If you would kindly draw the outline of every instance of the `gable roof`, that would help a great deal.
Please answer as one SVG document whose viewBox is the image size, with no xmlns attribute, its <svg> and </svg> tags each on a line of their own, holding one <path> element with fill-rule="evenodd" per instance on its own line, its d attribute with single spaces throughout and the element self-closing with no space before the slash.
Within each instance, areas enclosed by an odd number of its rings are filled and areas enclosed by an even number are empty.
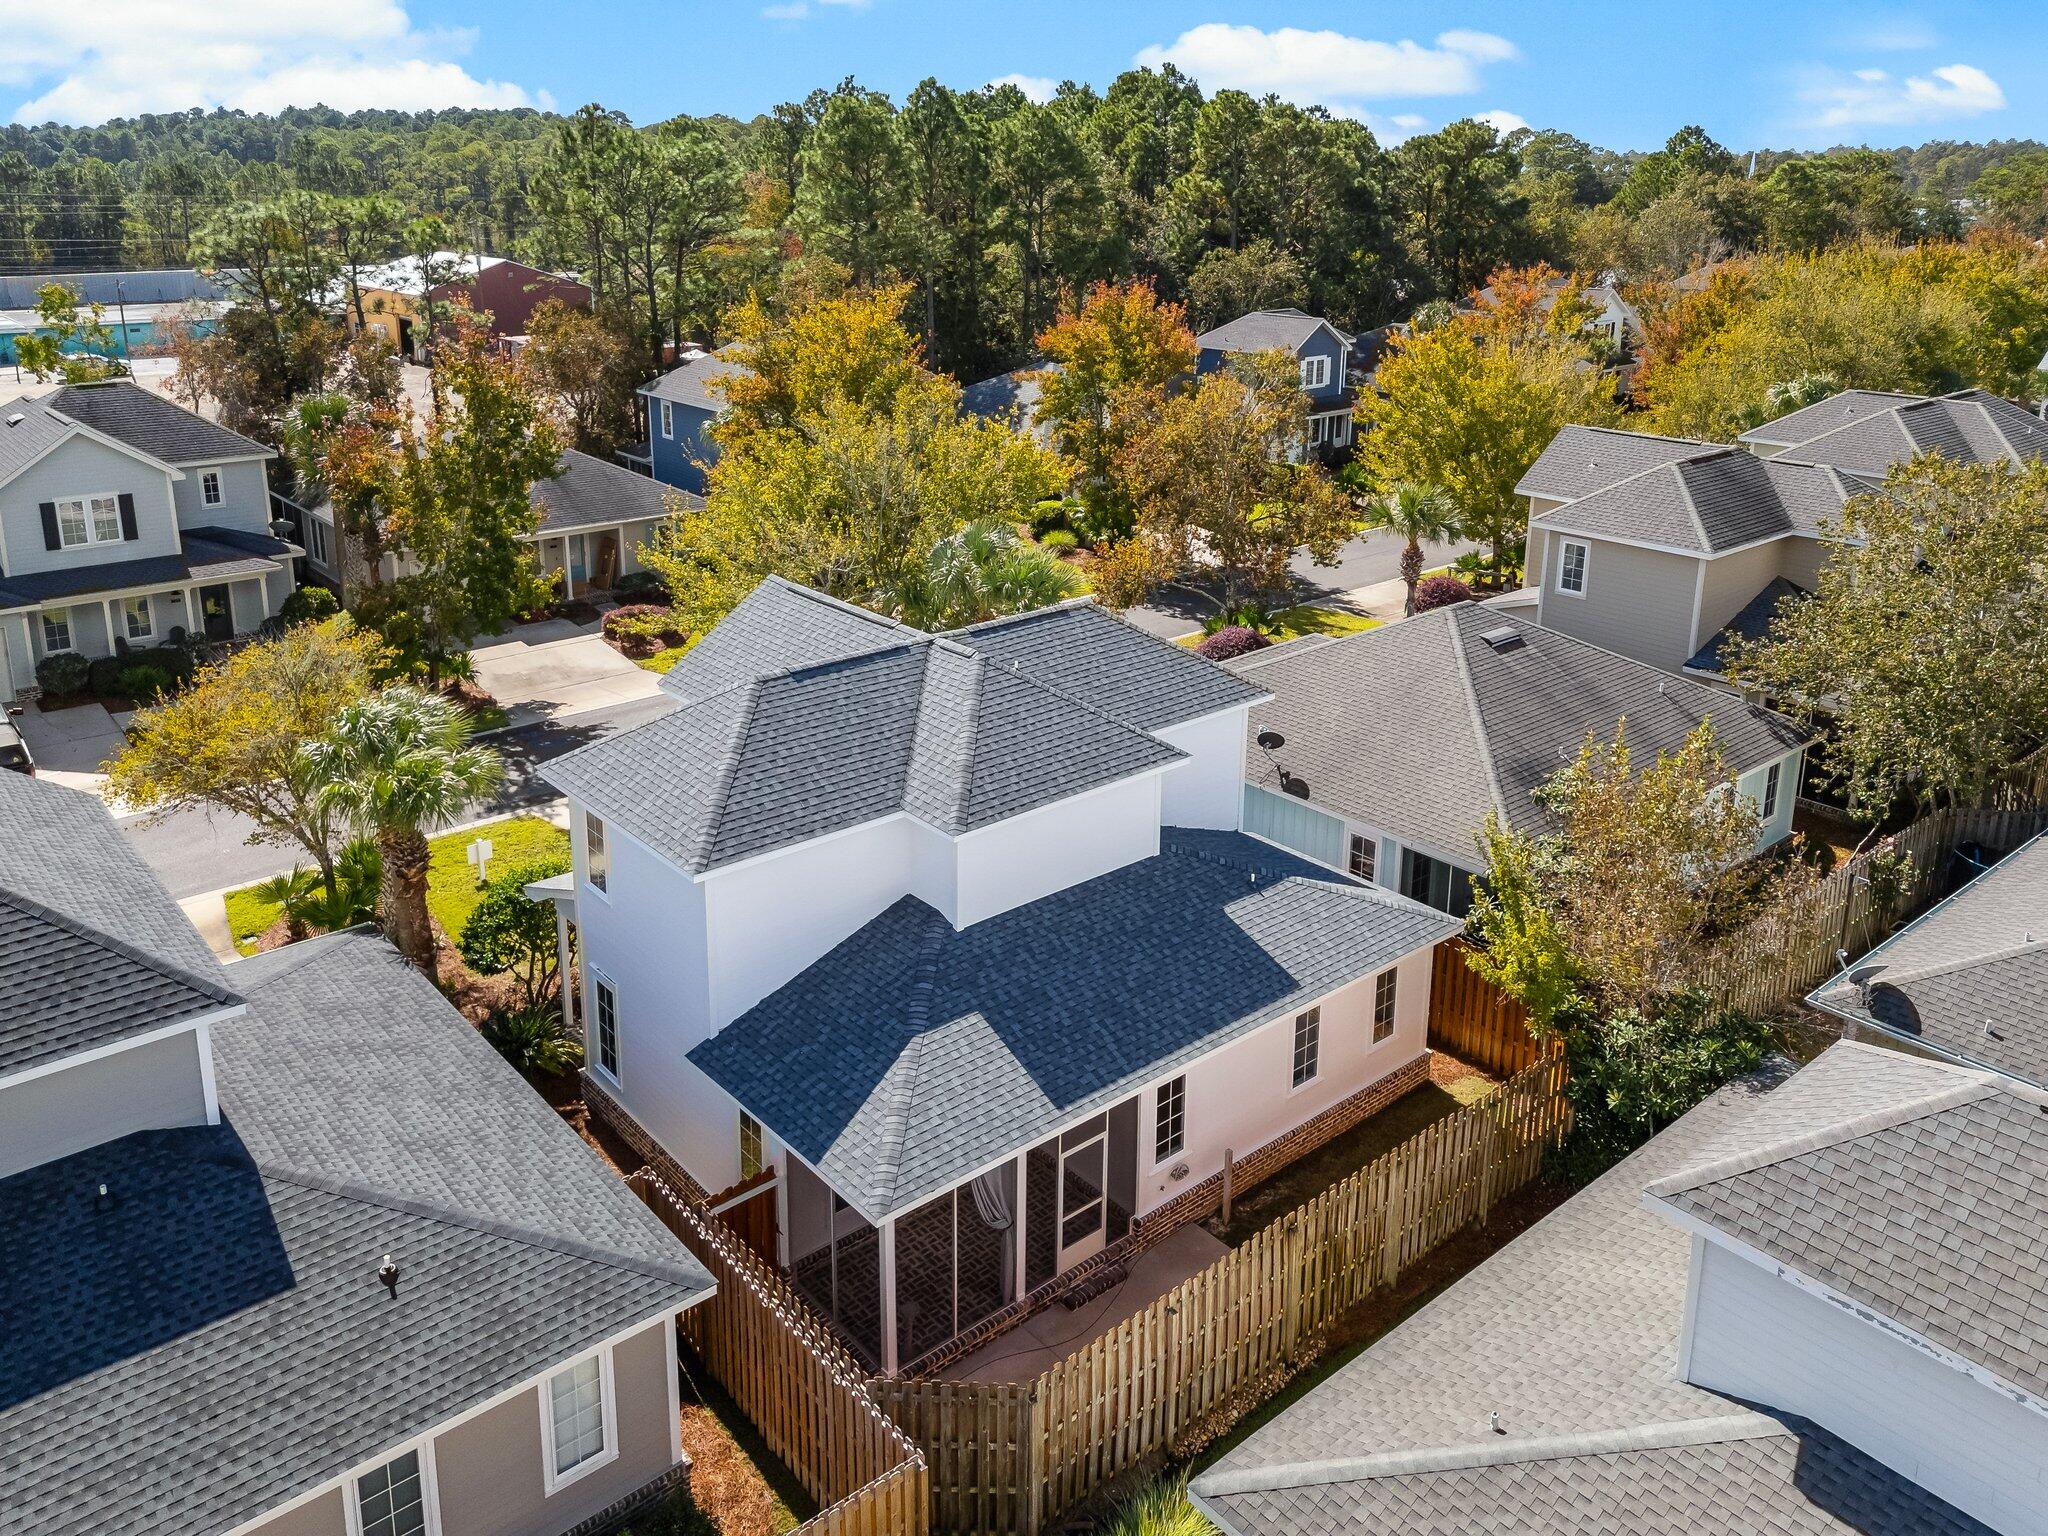
<svg viewBox="0 0 2048 1536">
<path fill-rule="evenodd" d="M 2048 833 L 2035 838 L 1879 945 L 1815 991 L 1807 1000 L 1816 1006 L 1973 1065 L 1981 1065 L 2041 1085 L 2048 1080 L 2048 902 Z"/>
<path fill-rule="evenodd" d="M 1602 427 L 1567 425 L 1557 433 L 1514 487 L 1515 494 L 1571 502 L 1657 466 L 1717 448 L 1716 444 Z"/>
<path fill-rule="evenodd" d="M 960 929 L 914 896 L 901 899 L 691 1053 L 689 1058 L 877 1222 L 1240 1035 L 1458 931 L 1458 920 L 1329 871 L 1241 834 L 1162 828 L 1159 854 Z"/>
<path fill-rule="evenodd" d="M 1927 398 L 1902 391 L 1849 389 L 1738 434 L 1737 442 L 1767 446 L 1794 446 L 1849 424 L 1885 414 L 1901 404 Z"/>
<path fill-rule="evenodd" d="M 163 464 L 178 467 L 247 457 L 275 457 L 273 449 L 225 428 L 124 378 L 95 384 L 65 386 L 41 398 L 40 404 L 109 437 L 135 448 Z"/>
<path fill-rule="evenodd" d="M 670 498 L 676 498 L 684 509 L 702 509 L 703 497 L 671 487 L 613 463 L 570 449 L 562 453 L 556 476 L 533 483 L 529 499 L 542 516 L 535 534 L 548 535 L 589 527 L 663 519 L 671 514 Z"/>
<path fill-rule="evenodd" d="M 2048 426 L 2021 406 L 1982 390 L 1970 389 L 1935 398 L 1908 397 L 1801 440 L 1780 457 L 1830 465 L 1878 479 L 1894 464 L 1931 451 L 1960 463 L 2012 462 L 2048 458 Z"/>
<path fill-rule="evenodd" d="M 1252 1434 L 1193 1483 L 1197 1498 L 1245 1535 L 1386 1528 L 1457 1531 L 1643 1530 L 1673 1536 L 1695 1531 L 1980 1533 L 1984 1528 L 1828 1433 L 1793 1417 L 1760 1413 L 1681 1379 L 1674 1369 L 1691 1268 L 1688 1236 L 1642 1205 L 1643 1186 L 1702 1159 L 1824 1120 L 1896 1105 L 1951 1081 L 1945 1069 L 1889 1051 L 1839 1044 L 1788 1078 L 1788 1065 L 1720 1090 L 1485 1261 Z M 1466 1496 L 1460 1523 L 1445 1501 Z"/>
<path fill-rule="evenodd" d="M 1476 863 L 1476 840 L 1490 811 L 1525 833 L 1548 832 L 1551 821 L 1532 793 L 1575 757 L 1589 734 L 1608 739 L 1625 718 L 1631 750 L 1644 757 L 1679 746 L 1704 718 L 1713 718 L 1718 748 L 1738 775 L 1781 757 L 1808 738 L 1794 723 L 1721 689 L 1670 675 L 1491 606 L 1465 603 L 1350 636 L 1289 642 L 1232 662 L 1229 669 L 1273 694 L 1251 712 L 1251 731 L 1276 730 L 1286 741 L 1270 758 L 1254 742 L 1247 747 L 1246 778 L 1270 784 L 1276 763 L 1306 782 L 1309 801 L 1471 869 Z"/>
<path fill-rule="evenodd" d="M 1241 353 L 1281 349 L 1294 353 L 1319 330 L 1327 330 L 1347 352 L 1351 340 L 1326 320 L 1292 307 L 1252 311 L 1197 336 L 1197 344 L 1202 350 Z"/>
<path fill-rule="evenodd" d="M 2038 1260 L 2048 1243 L 2048 1094 L 1984 1073 L 1942 1067 L 1943 1080 L 1904 1100 L 1784 1136 L 1766 1138 L 1648 1185 L 1645 1204 L 1667 1207 L 1873 1312 L 1990 1375 L 2000 1387 L 2048 1406 L 2048 1273 Z"/>
<path fill-rule="evenodd" d="M 970 383 L 961 388 L 960 406 L 963 412 L 982 418 L 1008 422 L 1030 431 L 1042 440 L 1049 435 L 1049 428 L 1036 424 L 1034 417 L 1042 392 L 1041 374 L 1063 367 L 1058 363 L 1039 362 L 1028 366 Z"/>
<path fill-rule="evenodd" d="M 0 1181 L 0 1248 L 36 1256 L 34 1282 L 0 1290 L 0 1507 L 45 1536 L 121 1531 L 143 1536 L 230 1529 L 607 1338 L 702 1299 L 710 1277 L 427 983 L 378 937 L 352 932 L 288 947 L 235 966 L 251 1014 L 213 1030 L 222 1124 L 128 1136 Z M 387 1253 L 399 1263 L 397 1296 L 388 1296 L 375 1273 Z"/>
<path fill-rule="evenodd" d="M 702 353 L 685 359 L 639 388 L 639 393 L 657 400 L 665 400 L 713 415 L 721 414 L 728 405 L 722 393 L 709 388 L 713 381 L 749 371 L 745 365 L 717 353 Z"/>
<path fill-rule="evenodd" d="M 1703 449 L 1665 462 L 1530 518 L 1531 525 L 1708 556 L 1787 535 L 1818 538 L 1850 497 L 1874 489 L 1873 483 L 1831 467 L 1758 457 L 1738 448 Z"/>
</svg>

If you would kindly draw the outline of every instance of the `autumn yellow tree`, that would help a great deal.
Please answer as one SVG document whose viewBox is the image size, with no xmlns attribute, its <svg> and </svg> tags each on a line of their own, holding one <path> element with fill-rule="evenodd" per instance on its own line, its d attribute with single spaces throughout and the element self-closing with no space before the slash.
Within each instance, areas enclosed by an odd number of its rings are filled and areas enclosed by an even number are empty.
<svg viewBox="0 0 2048 1536">
<path fill-rule="evenodd" d="M 779 313 L 751 295 L 726 315 L 723 328 L 732 339 L 721 355 L 738 366 L 712 387 L 725 396 L 726 410 L 712 432 L 722 452 L 732 452 L 757 433 L 792 428 L 827 414 L 838 404 L 885 409 L 900 389 L 927 374 L 918 344 L 901 320 L 910 286 L 899 284 L 824 297 Z"/>
</svg>

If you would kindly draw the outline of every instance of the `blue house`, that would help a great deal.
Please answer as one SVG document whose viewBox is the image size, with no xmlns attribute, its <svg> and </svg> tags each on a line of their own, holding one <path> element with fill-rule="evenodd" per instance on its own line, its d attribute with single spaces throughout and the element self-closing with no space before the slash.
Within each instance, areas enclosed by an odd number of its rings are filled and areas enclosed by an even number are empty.
<svg viewBox="0 0 2048 1536">
<path fill-rule="evenodd" d="M 1325 320 L 1293 308 L 1256 310 L 1198 336 L 1197 373 L 1220 372 L 1229 356 L 1280 350 L 1292 355 L 1299 363 L 1301 388 L 1309 399 L 1309 449 L 1335 450 L 1351 442 L 1353 406 L 1347 367 L 1352 340 Z"/>
<path fill-rule="evenodd" d="M 676 366 L 639 389 L 648 429 L 648 441 L 619 455 L 631 467 L 651 475 L 658 481 L 698 495 L 704 492 L 708 465 L 716 459 L 718 450 L 708 430 L 727 408 L 722 392 L 711 389 L 712 383 L 741 371 L 743 366 L 714 353 L 702 352 L 684 357 Z"/>
</svg>

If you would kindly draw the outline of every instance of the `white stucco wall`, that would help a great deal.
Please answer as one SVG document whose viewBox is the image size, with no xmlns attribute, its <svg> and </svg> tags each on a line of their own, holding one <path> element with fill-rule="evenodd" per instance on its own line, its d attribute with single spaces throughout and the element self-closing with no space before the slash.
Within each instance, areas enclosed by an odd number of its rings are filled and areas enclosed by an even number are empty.
<svg viewBox="0 0 2048 1536">
<path fill-rule="evenodd" d="M 966 926 L 1158 853 L 1161 812 L 1161 774 L 1150 773 L 1063 800 L 969 833 L 956 840 L 957 898 L 956 926 Z"/>
<path fill-rule="evenodd" d="M 202 1037 L 197 1029 L 182 1030 L 0 1087 L 0 1178 L 142 1130 L 201 1125 L 208 1120 Z"/>
<path fill-rule="evenodd" d="M 1432 951 L 1425 949 L 1398 962 L 1395 1033 L 1376 1045 L 1371 1040 L 1376 977 L 1367 977 L 1321 1000 L 1319 1076 L 1297 1090 L 1291 1087 L 1295 1012 L 1285 1015 L 1186 1068 L 1185 1147 L 1160 1163 L 1154 1160 L 1157 1087 L 1168 1077 L 1147 1085 L 1140 1097 L 1138 1160 L 1138 1213 L 1142 1215 L 1221 1169 L 1226 1147 L 1239 1158 L 1412 1061 L 1425 1050 Z M 1170 1169 L 1182 1163 L 1189 1169 L 1183 1180 L 1171 1179 Z"/>
<path fill-rule="evenodd" d="M 1811 1419 L 1924 1488 L 2008 1536 L 2048 1534 L 2048 1418 L 1863 1319 L 1708 1240 L 1694 1247 L 1699 1270 L 1687 1378 L 1703 1387 Z"/>
<path fill-rule="evenodd" d="M 1161 815 L 1164 825 L 1239 831 L 1241 825 L 1244 760 L 1249 709 L 1248 705 L 1205 716 L 1154 733 L 1163 741 L 1189 754 L 1188 759 L 1167 768 L 1162 786 Z"/>
</svg>

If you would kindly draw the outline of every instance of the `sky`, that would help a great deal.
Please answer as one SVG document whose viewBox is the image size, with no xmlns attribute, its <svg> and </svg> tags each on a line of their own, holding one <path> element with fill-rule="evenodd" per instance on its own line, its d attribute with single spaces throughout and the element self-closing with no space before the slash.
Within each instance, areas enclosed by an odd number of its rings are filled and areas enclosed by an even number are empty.
<svg viewBox="0 0 2048 1536">
<path fill-rule="evenodd" d="M 1236 87 L 1359 118 L 1389 143 L 1464 116 L 1562 129 L 1611 149 L 1652 149 L 1683 123 L 1698 123 L 1730 147 L 1818 148 L 1840 143 L 1915 144 L 1929 139 L 2048 138 L 2048 47 L 2041 46 L 2041 0 L 1927 0 L 1890 9 L 1880 0 L 1722 0 L 1710 5 L 1652 0 L 1464 0 L 1460 3 L 1161 3 L 1145 0 L 307 0 L 19 0 L 0 35 L 0 99 L 13 121 L 95 123 L 112 116 L 222 105 L 256 111 L 323 102 L 339 108 L 535 105 L 566 110 L 595 99 L 643 123 L 687 112 L 747 116 L 849 75 L 898 97 L 928 75 L 962 89 L 1006 79 L 1043 98 L 1064 78 L 1103 86 L 1125 67 L 1172 61 L 1209 89 Z"/>
</svg>

